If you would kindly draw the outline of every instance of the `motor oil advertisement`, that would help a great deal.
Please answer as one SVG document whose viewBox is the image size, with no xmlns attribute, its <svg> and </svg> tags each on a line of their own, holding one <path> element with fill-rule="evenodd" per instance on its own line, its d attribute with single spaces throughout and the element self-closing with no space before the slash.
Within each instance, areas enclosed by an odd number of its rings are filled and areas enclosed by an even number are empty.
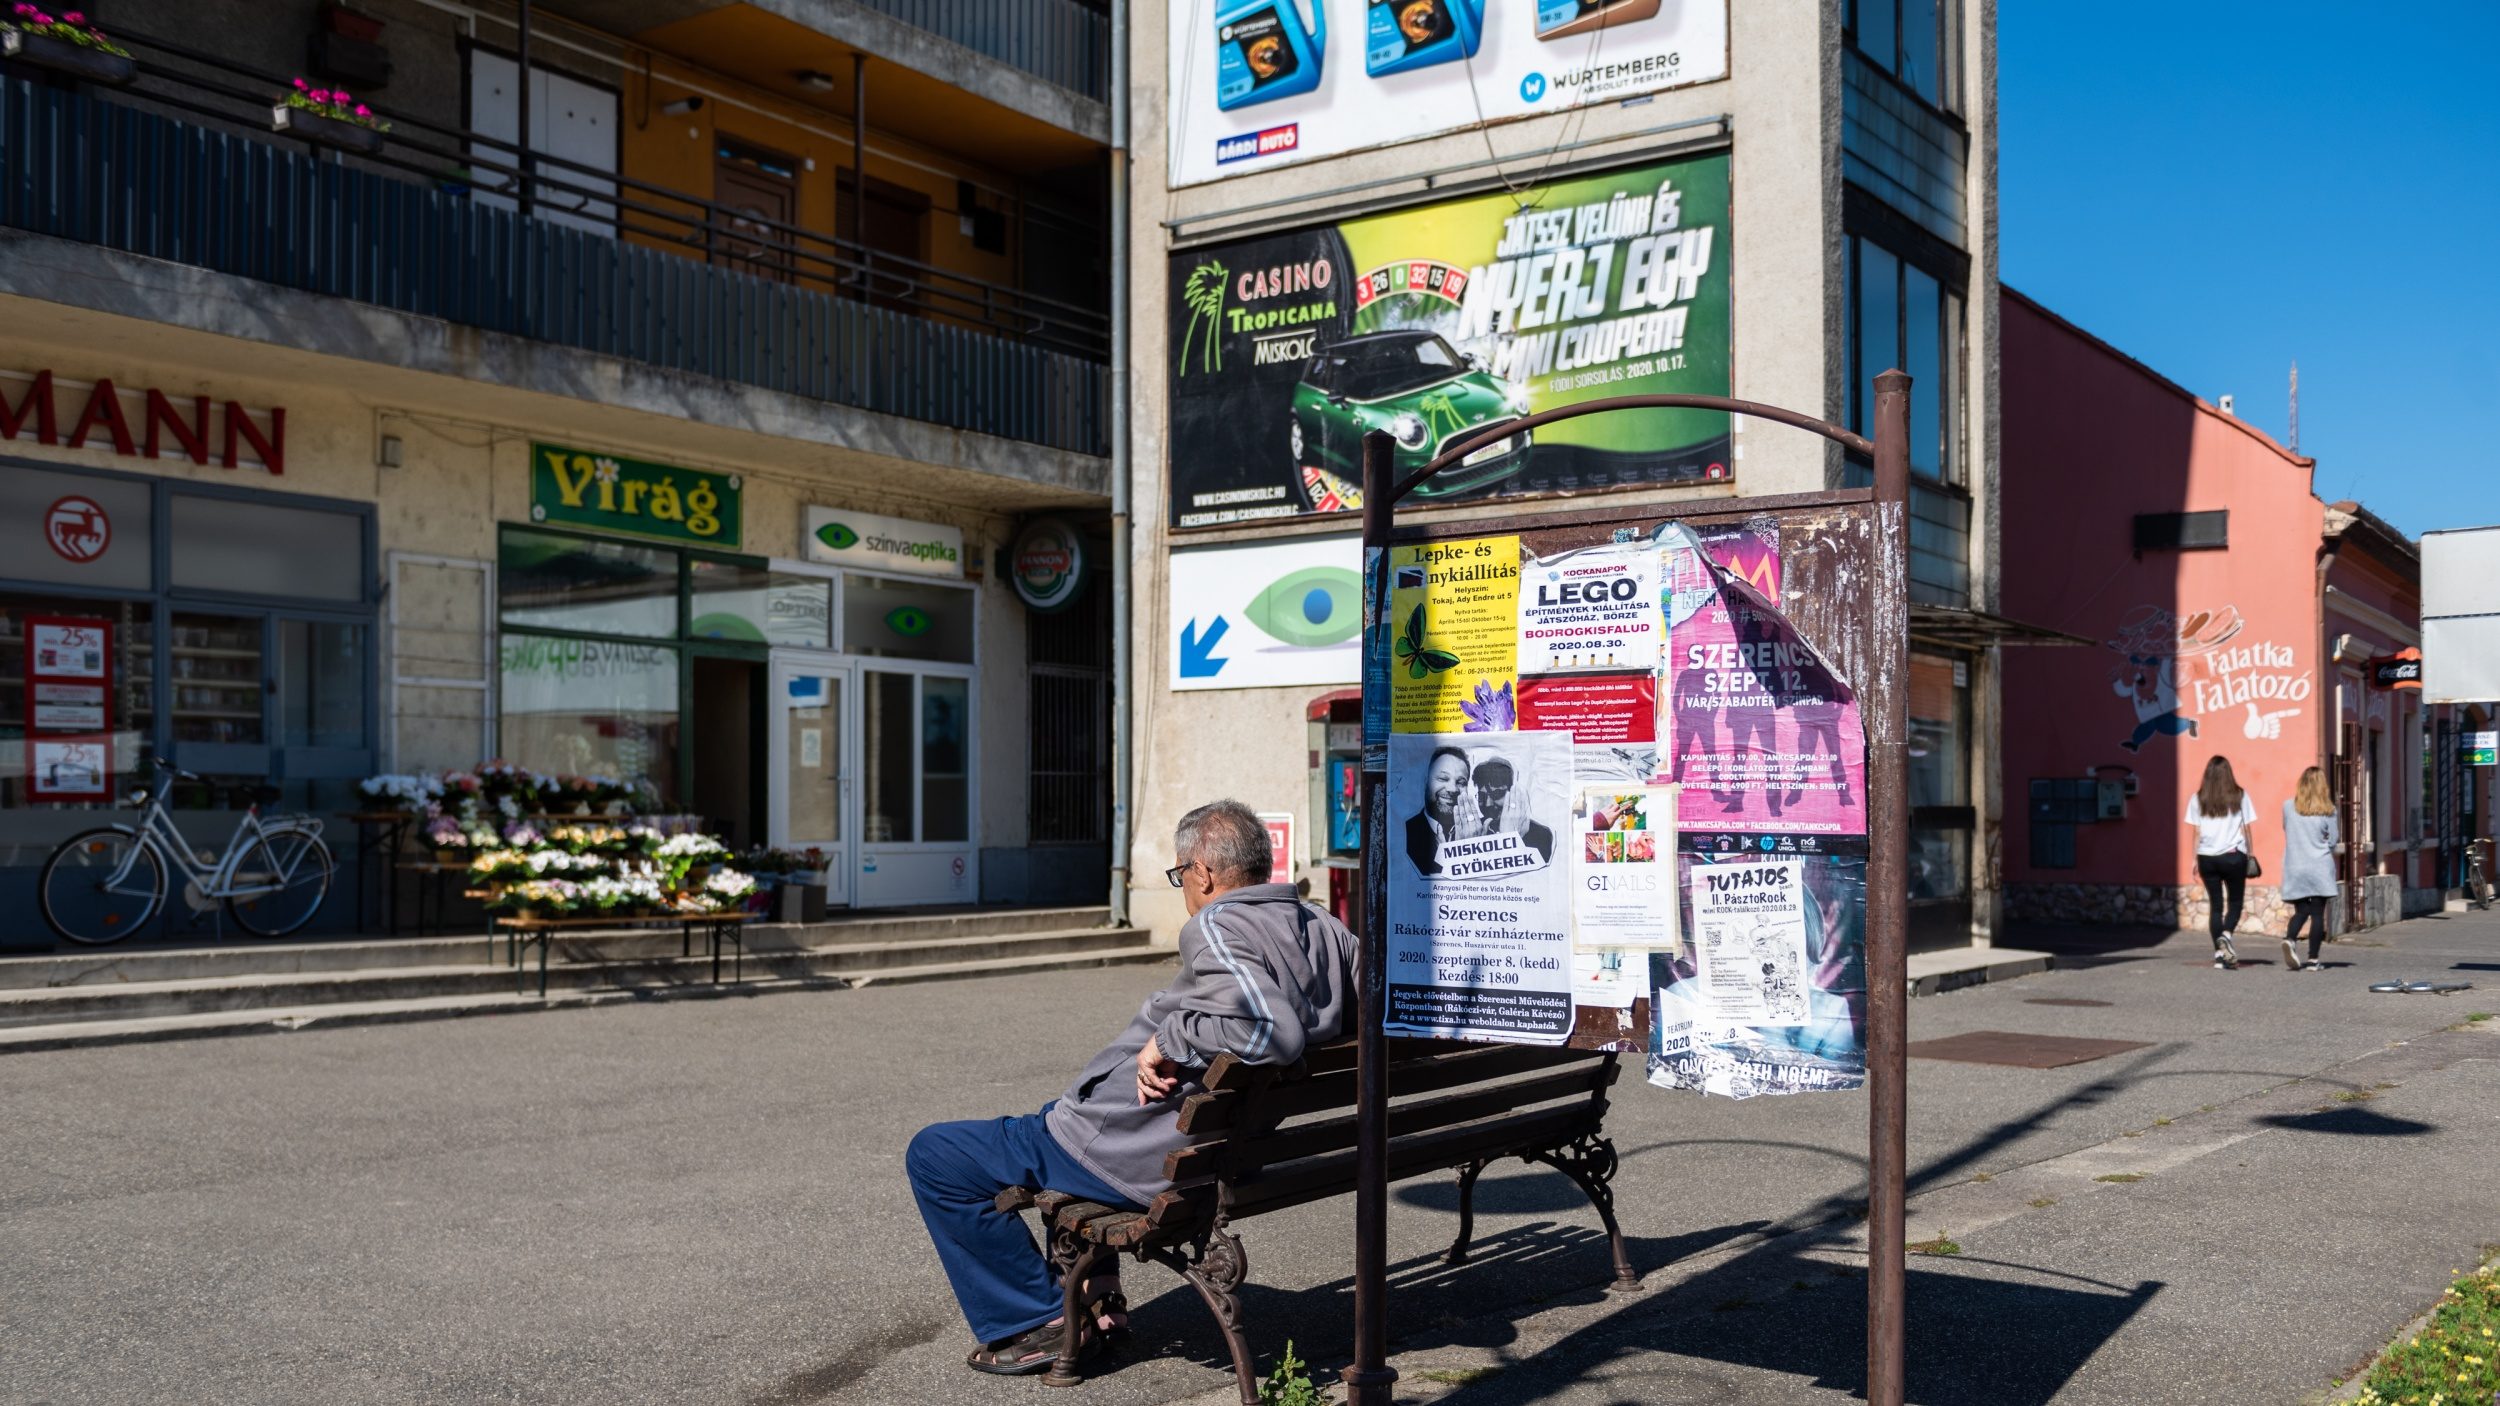
<svg viewBox="0 0 2500 1406">
<path fill-rule="evenodd" d="M 1168 0 L 1169 181 L 1177 188 L 1494 122 L 1560 112 L 1725 77 L 1728 71 L 1728 12 L 1723 0 L 1174 0 Z"/>
<path fill-rule="evenodd" d="M 1623 394 L 1729 393 L 1729 158 L 1716 155 L 1552 181 L 1522 198 L 1500 191 L 1301 231 L 1182 251 L 1169 264 L 1172 524 L 1182 527 L 1360 509 L 1360 440 L 1373 428 L 1391 433 L 1400 476 L 1423 466 L 1453 436 L 1562 406 Z M 1416 490 L 1412 503 L 1577 492 L 1729 477 L 1729 417 L 1716 411 L 1649 409 L 1594 416 L 1497 437 Z"/>
</svg>

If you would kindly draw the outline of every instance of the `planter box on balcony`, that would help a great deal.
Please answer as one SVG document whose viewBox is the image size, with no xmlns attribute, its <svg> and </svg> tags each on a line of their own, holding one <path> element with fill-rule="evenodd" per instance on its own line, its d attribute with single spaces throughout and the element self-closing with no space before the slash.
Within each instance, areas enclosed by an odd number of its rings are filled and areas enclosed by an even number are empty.
<svg viewBox="0 0 2500 1406">
<path fill-rule="evenodd" d="M 275 131 L 297 135 L 316 143 L 365 155 L 377 155 L 385 146 L 385 135 L 378 129 L 357 123 L 343 121 L 301 108 L 281 104 L 272 107 L 272 127 Z"/>
<path fill-rule="evenodd" d="M 47 35 L 33 34 L 11 28 L 0 32 L 0 55 L 38 67 L 68 74 L 94 82 L 117 86 L 129 85 L 136 76 L 135 60 Z"/>
</svg>

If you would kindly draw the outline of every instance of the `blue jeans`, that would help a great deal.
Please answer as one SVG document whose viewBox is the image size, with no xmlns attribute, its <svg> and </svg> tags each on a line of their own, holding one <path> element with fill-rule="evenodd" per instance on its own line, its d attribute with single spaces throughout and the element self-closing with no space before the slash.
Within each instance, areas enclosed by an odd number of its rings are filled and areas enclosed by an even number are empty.
<svg viewBox="0 0 2500 1406">
<path fill-rule="evenodd" d="M 1049 1105 L 1035 1114 L 936 1124 L 922 1129 L 910 1142 L 904 1162 L 916 1201 L 954 1293 L 976 1339 L 988 1345 L 1043 1325 L 1061 1314 L 1062 1290 L 1020 1214 L 997 1211 L 993 1198 L 1004 1189 L 1017 1186 L 1066 1192 L 1109 1206 L 1136 1209 L 1134 1202 L 1102 1181 L 1055 1142 L 1044 1125 Z"/>
</svg>

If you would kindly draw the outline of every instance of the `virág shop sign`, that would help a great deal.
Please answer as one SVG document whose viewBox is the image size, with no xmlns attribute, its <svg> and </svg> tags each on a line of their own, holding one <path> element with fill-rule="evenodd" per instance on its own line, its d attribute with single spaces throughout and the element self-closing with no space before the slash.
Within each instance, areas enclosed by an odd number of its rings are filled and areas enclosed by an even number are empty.
<svg viewBox="0 0 2500 1406">
<path fill-rule="evenodd" d="M 286 410 L 278 406 L 257 413 L 232 400 L 216 401 L 204 394 L 172 395 L 153 387 L 125 391 L 108 378 L 89 383 L 65 380 L 49 369 L 28 373 L 0 371 L 0 439 L 73 449 L 108 448 L 118 456 L 156 460 L 177 456 L 201 466 L 260 468 L 275 476 L 284 474 Z"/>
<path fill-rule="evenodd" d="M 544 443 L 532 444 L 530 519 L 536 522 L 735 549 L 741 543 L 742 478 Z"/>
</svg>

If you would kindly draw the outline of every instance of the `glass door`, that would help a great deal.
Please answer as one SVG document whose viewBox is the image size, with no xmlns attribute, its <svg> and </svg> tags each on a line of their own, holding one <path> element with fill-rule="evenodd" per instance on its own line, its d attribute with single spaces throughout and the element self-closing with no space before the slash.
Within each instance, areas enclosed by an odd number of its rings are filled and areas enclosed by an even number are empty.
<svg viewBox="0 0 2500 1406">
<path fill-rule="evenodd" d="M 823 851 L 828 906 L 852 905 L 858 799 L 854 790 L 857 699 L 855 670 L 848 662 L 777 651 L 772 669 L 771 710 L 768 722 L 771 842 L 776 848 Z"/>
<path fill-rule="evenodd" d="M 977 808 L 974 782 L 972 697 L 968 670 L 876 660 L 861 664 L 859 728 L 863 801 L 858 903 L 870 907 L 974 902 L 979 894 L 978 856 L 972 827 Z"/>
</svg>

